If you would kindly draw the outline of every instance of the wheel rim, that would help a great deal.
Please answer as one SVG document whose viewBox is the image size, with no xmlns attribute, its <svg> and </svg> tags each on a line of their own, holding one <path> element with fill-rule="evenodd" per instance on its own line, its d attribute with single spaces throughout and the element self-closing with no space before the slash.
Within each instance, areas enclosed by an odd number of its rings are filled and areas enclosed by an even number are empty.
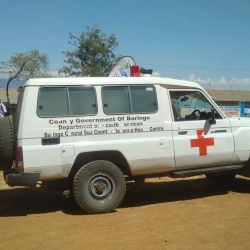
<svg viewBox="0 0 250 250">
<path fill-rule="evenodd" d="M 113 180 L 109 175 L 102 173 L 98 173 L 91 178 L 88 186 L 89 190 L 89 192 L 92 198 L 99 201 L 104 201 L 108 199 L 111 199 L 115 191 L 115 185 Z"/>
</svg>

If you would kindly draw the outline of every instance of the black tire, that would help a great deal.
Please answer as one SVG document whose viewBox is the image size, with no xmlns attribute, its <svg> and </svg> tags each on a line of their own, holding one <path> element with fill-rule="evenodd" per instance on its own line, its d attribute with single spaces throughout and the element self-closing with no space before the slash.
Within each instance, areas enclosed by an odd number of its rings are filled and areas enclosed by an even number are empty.
<svg viewBox="0 0 250 250">
<path fill-rule="evenodd" d="M 124 197 L 126 190 L 126 185 L 124 176 L 120 169 L 116 165 L 111 162 L 102 160 L 99 160 L 88 163 L 79 169 L 74 178 L 73 183 L 72 190 L 74 198 L 76 202 L 85 212 L 90 213 L 104 213 L 111 212 L 120 205 Z"/>
<path fill-rule="evenodd" d="M 231 173 L 214 173 L 206 174 L 206 177 L 213 182 L 217 184 L 229 184 L 233 183 L 234 179 L 235 181 L 235 175 L 237 174 L 229 172 Z"/>
<path fill-rule="evenodd" d="M 6 118 L 0 118 L 0 170 L 5 171 L 10 170 L 12 166 L 14 157 L 14 153 L 13 146 L 14 141 L 13 128 L 11 120 L 9 117 L 4 117 Z"/>
</svg>

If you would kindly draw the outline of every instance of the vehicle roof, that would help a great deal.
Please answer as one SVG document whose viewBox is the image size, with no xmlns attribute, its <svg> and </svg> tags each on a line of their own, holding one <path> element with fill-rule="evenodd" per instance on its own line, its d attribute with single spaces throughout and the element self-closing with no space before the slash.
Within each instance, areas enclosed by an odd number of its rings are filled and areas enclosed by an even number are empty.
<svg viewBox="0 0 250 250">
<path fill-rule="evenodd" d="M 198 83 L 182 80 L 178 80 L 169 78 L 155 77 L 68 77 L 66 78 L 41 78 L 31 79 L 26 82 L 23 86 L 55 86 L 66 85 L 70 86 L 83 85 L 89 85 L 87 86 L 96 85 L 121 85 L 136 84 L 140 85 L 147 84 L 153 84 L 162 85 L 167 88 L 183 87 L 186 88 L 197 88 L 201 89 L 202 88 Z"/>
</svg>

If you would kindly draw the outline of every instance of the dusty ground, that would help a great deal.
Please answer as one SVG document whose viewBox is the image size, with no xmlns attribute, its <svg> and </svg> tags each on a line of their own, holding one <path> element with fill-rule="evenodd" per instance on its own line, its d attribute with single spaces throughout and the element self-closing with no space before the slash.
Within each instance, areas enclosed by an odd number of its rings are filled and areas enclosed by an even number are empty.
<svg viewBox="0 0 250 250">
<path fill-rule="evenodd" d="M 121 207 L 114 213 L 98 215 L 87 215 L 82 213 L 71 200 L 55 192 L 50 192 L 44 189 L 8 188 L 0 178 L 0 249 L 127 249 L 250 249 L 250 179 L 238 178 L 234 185 L 225 187 L 212 184 L 202 176 L 201 177 L 181 180 L 172 180 L 168 178 L 149 180 L 144 186 L 136 187 L 131 184 L 128 187 L 127 196 Z"/>
</svg>

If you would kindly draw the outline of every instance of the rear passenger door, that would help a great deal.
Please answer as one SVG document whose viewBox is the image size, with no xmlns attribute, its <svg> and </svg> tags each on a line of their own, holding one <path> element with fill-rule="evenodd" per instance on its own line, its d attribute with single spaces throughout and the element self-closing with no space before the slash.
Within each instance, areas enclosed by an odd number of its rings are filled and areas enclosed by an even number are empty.
<svg viewBox="0 0 250 250">
<path fill-rule="evenodd" d="M 125 85 L 121 86 L 104 86 L 102 89 L 102 93 L 103 111 L 107 117 L 113 117 L 117 123 L 113 135 L 108 138 L 110 143 L 113 138 L 111 146 L 123 153 L 127 160 L 131 168 L 131 172 L 135 175 L 165 172 L 170 169 L 172 170 L 175 165 L 174 159 L 171 120 L 170 112 L 166 112 L 162 107 L 166 106 L 167 98 L 165 90 L 159 86 L 149 85 Z"/>
<path fill-rule="evenodd" d="M 223 117 L 212 103 L 208 99 L 204 93 L 198 90 L 169 90 L 174 120 L 173 125 L 173 135 L 176 165 L 177 168 L 191 168 L 223 165 L 232 163 L 232 161 L 234 150 L 234 142 L 231 127 L 229 120 Z M 215 117 L 215 124 L 211 124 L 213 119 Z"/>
</svg>

